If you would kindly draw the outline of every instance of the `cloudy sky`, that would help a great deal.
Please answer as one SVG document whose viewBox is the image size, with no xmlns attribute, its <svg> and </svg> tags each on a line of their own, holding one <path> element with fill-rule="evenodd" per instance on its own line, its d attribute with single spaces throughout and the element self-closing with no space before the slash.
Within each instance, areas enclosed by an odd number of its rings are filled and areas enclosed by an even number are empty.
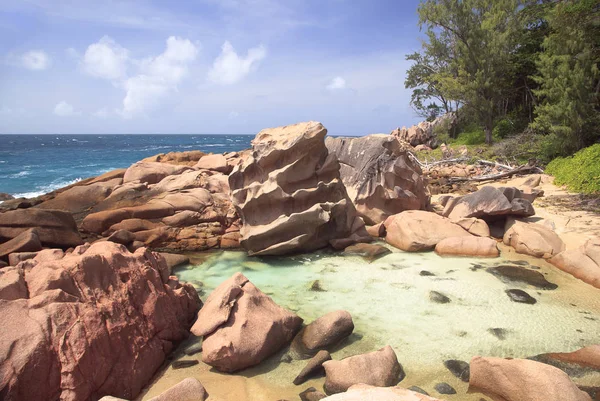
<svg viewBox="0 0 600 401">
<path fill-rule="evenodd" d="M 403 85 L 407 63 L 404 56 L 420 47 L 416 9 L 419 0 L 101 0 L 0 0 L 0 133 L 149 133 L 254 134 L 262 128 L 309 120 L 321 121 L 332 134 L 355 135 L 390 131 L 398 126 L 409 125 L 419 120 L 409 106 L 410 93 Z"/>
</svg>

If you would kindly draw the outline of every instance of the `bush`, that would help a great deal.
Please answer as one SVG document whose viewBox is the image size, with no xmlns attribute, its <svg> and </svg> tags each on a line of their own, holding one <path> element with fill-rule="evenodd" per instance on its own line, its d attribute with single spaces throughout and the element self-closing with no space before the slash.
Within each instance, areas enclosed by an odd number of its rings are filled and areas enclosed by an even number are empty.
<svg viewBox="0 0 600 401">
<path fill-rule="evenodd" d="M 512 121 L 507 118 L 504 118 L 497 122 L 493 129 L 493 139 L 497 141 L 506 138 L 515 133 L 515 127 Z"/>
<path fill-rule="evenodd" d="M 479 127 L 475 126 L 469 126 L 465 131 L 458 135 L 458 136 L 454 142 L 453 140 L 453 144 L 458 145 L 480 145 L 485 143 L 485 134 L 483 130 Z"/>
<path fill-rule="evenodd" d="M 555 176 L 555 183 L 561 185 L 565 185 L 571 190 L 588 194 L 600 194 L 600 144 L 595 144 L 576 153 L 573 156 L 564 158 L 560 157 L 555 159 L 548 164 L 546 172 Z"/>
</svg>

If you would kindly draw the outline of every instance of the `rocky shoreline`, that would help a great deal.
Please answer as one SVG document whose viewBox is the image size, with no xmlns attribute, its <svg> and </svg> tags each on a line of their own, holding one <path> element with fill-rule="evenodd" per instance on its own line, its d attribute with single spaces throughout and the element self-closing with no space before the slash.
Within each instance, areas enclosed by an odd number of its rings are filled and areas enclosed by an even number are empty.
<svg viewBox="0 0 600 401">
<path fill-rule="evenodd" d="M 335 361 L 329 353 L 355 330 L 349 311 L 332 312 L 304 325 L 302 317 L 281 307 L 240 272 L 219 285 L 202 304 L 195 289 L 174 276 L 171 268 L 188 260 L 180 253 L 241 248 L 251 255 L 271 256 L 307 253 L 326 247 L 375 259 L 387 251 L 375 239 L 406 252 L 435 251 L 438 255 L 496 258 L 506 249 L 543 260 L 600 290 L 600 238 L 595 234 L 575 246 L 565 243 L 551 221 L 538 218 L 534 205 L 546 176 L 538 175 L 513 181 L 513 186 L 486 186 L 466 195 L 430 196 L 426 178 L 411 149 L 418 136 L 431 145 L 431 136 L 418 129 L 361 138 L 326 138 L 327 131 L 320 123 L 310 122 L 260 131 L 247 151 L 211 156 L 198 151 L 159 155 L 32 200 L 6 200 L 0 206 L 0 308 L 7 324 L 0 334 L 0 392 L 3 400 L 85 400 L 136 399 L 177 345 L 185 339 L 202 354 L 202 362 L 223 373 L 243 372 L 290 347 L 285 358 L 308 361 L 294 382 L 302 383 L 315 375 L 325 375 L 324 387 L 298 393 L 301 400 L 436 400 L 419 388 L 401 389 L 405 373 L 395 350 L 391 346 Z M 459 379 L 469 383 L 469 390 L 499 401 L 600 399 L 600 385 L 579 388 L 571 379 L 584 369 L 600 370 L 600 345 L 592 345 L 572 353 L 542 355 L 531 360 L 490 358 L 474 355 L 471 361 L 449 361 L 447 368 Z M 211 400 L 202 383 L 192 376 L 151 400 Z M 551 290 L 541 273 L 515 265 L 497 274 Z M 455 400 L 456 389 L 442 381 L 434 388 L 440 397 Z M 530 294 L 519 289 L 507 294 L 516 303 L 532 303 Z M 444 294 L 433 294 L 434 302 L 445 302 Z"/>
</svg>

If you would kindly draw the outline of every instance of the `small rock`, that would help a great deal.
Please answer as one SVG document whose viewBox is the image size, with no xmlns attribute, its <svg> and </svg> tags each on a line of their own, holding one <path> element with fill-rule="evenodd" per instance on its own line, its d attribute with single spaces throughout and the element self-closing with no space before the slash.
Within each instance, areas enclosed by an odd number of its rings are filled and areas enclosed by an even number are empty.
<svg viewBox="0 0 600 401">
<path fill-rule="evenodd" d="M 178 369 L 187 368 L 199 364 L 199 360 L 180 360 L 172 363 L 171 365 L 173 369 Z"/>
<path fill-rule="evenodd" d="M 450 298 L 443 294 L 439 292 L 435 291 L 430 291 L 429 295 L 429 299 L 433 302 L 440 304 L 443 304 L 451 302 Z"/>
<path fill-rule="evenodd" d="M 458 360 L 444 360 L 444 365 L 454 376 L 458 378 L 464 382 L 468 382 L 470 375 L 470 368 L 468 363 L 464 361 Z"/>
<path fill-rule="evenodd" d="M 421 388 L 417 386 L 412 386 L 408 388 L 408 390 L 421 394 L 429 396 L 429 393 L 428 393 L 424 390 Z"/>
<path fill-rule="evenodd" d="M 504 282 L 511 283 L 518 282 L 530 285 L 540 289 L 551 290 L 558 288 L 556 284 L 547 281 L 542 273 L 516 266 L 504 265 L 488 268 L 486 271 L 494 275 Z"/>
<path fill-rule="evenodd" d="M 199 381 L 194 378 L 187 378 L 156 397 L 150 399 L 149 401 L 204 401 L 209 395 Z"/>
<path fill-rule="evenodd" d="M 322 286 L 319 280 L 314 280 L 311 284 L 309 288 L 310 291 L 321 292 L 327 291 L 322 287 Z"/>
<path fill-rule="evenodd" d="M 290 354 L 286 352 L 280 359 L 280 363 L 291 363 L 293 359 L 291 355 Z"/>
<path fill-rule="evenodd" d="M 350 335 L 354 329 L 353 319 L 348 311 L 338 310 L 327 314 L 317 319 L 302 329 L 294 339 L 292 345 L 292 351 L 302 358 L 310 357 L 316 355 L 319 350 L 326 349 L 337 344 Z"/>
<path fill-rule="evenodd" d="M 298 385 L 302 384 L 310 377 L 324 371 L 322 364 L 327 361 L 332 359 L 328 351 L 324 350 L 321 350 L 311 359 L 294 380 L 292 384 Z"/>
<path fill-rule="evenodd" d="M 184 349 L 184 351 L 185 355 L 190 356 L 198 353 L 202 351 L 202 340 L 203 339 L 199 338 L 194 343 Z"/>
<path fill-rule="evenodd" d="M 420 276 L 435 276 L 435 274 L 426 270 L 423 270 L 419 272 Z"/>
<path fill-rule="evenodd" d="M 500 340 L 505 340 L 508 332 L 506 329 L 500 328 L 491 328 L 487 330 L 489 332 Z"/>
<path fill-rule="evenodd" d="M 392 252 L 389 249 L 383 246 L 375 244 L 358 243 L 348 247 L 344 249 L 344 253 L 350 255 L 356 255 L 361 256 L 368 261 L 371 262 Z"/>
<path fill-rule="evenodd" d="M 441 394 L 447 395 L 456 394 L 456 390 L 450 385 L 447 383 L 443 382 L 435 385 L 434 387 L 437 392 Z"/>
<path fill-rule="evenodd" d="M 530 304 L 534 304 L 537 302 L 535 298 L 531 297 L 528 293 L 522 290 L 516 289 L 510 289 L 505 291 L 512 301 L 520 303 Z"/>
<path fill-rule="evenodd" d="M 310 387 L 305 390 L 299 394 L 301 401 L 318 401 L 322 399 L 327 397 L 327 395 L 319 391 L 313 387 Z"/>
</svg>

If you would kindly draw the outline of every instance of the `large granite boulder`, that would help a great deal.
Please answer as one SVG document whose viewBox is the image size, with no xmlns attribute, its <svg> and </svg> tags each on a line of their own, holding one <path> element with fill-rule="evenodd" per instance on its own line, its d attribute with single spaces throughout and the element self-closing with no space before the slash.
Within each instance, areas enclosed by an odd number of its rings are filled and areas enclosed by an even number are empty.
<svg viewBox="0 0 600 401">
<path fill-rule="evenodd" d="M 560 253 L 565 250 L 565 245 L 561 238 L 550 228 L 541 224 L 518 221 L 514 221 L 506 231 L 503 238 L 504 244 L 512 246 L 519 253 L 547 259 Z"/>
<path fill-rule="evenodd" d="M 273 300 L 258 289 L 242 273 L 236 273 L 213 291 L 208 297 L 204 306 L 200 311 L 196 322 L 191 329 L 192 333 L 198 336 L 204 336 L 202 347 L 202 361 L 224 372 L 234 372 L 258 364 L 288 344 L 300 329 L 303 321 L 301 318 L 277 305 Z"/>
<path fill-rule="evenodd" d="M 326 374 L 325 390 L 329 394 L 339 393 L 347 390 L 352 386 L 358 384 L 364 384 L 381 387 L 387 387 L 394 386 L 404 378 L 404 372 L 398 360 L 394 351 L 389 345 L 379 350 L 366 354 L 356 355 L 340 360 L 332 360 L 323 363 Z"/>
<path fill-rule="evenodd" d="M 386 238 L 386 242 L 404 251 L 413 252 L 425 251 L 434 249 L 437 244 L 445 238 L 458 237 L 471 237 L 472 235 L 458 224 L 454 223 L 449 219 L 431 212 L 421 211 L 406 211 L 389 217 L 384 223 L 387 231 Z"/>
<path fill-rule="evenodd" d="M 510 401 L 592 401 L 588 394 L 582 391 L 572 382 L 567 374 L 555 367 L 531 360 L 474 357 L 470 364 L 470 371 L 469 392 L 480 392 L 495 400 Z"/>
<path fill-rule="evenodd" d="M 515 188 L 497 188 L 489 186 L 485 186 L 479 190 L 470 194 L 454 198 L 447 199 L 442 215 L 453 219 L 458 219 L 475 217 L 487 220 L 497 219 L 498 217 L 515 216 L 525 217 L 534 215 L 535 211 L 529 200 L 523 198 L 521 192 Z"/>
<path fill-rule="evenodd" d="M 440 144 L 436 136 L 438 128 L 444 132 L 448 133 L 457 120 L 456 114 L 452 113 L 448 113 L 437 118 L 433 121 L 424 121 L 408 128 L 404 127 L 396 129 L 389 134 L 406 142 L 415 147 L 420 145 L 424 145 L 430 148 L 435 148 Z"/>
<path fill-rule="evenodd" d="M 16 237 L 34 227 L 40 242 L 43 246 L 54 247 L 66 249 L 72 247 L 80 245 L 83 243 L 82 239 L 78 231 L 76 223 L 70 213 L 58 210 L 43 210 L 31 208 L 27 209 L 17 209 L 0 213 L 0 243 L 5 242 Z"/>
<path fill-rule="evenodd" d="M 135 398 L 152 377 L 176 343 L 187 337 L 189 328 L 201 303 L 192 285 L 178 283 L 177 278 L 170 276 L 166 262 L 157 254 L 142 248 L 131 254 L 121 245 L 106 241 L 78 247 L 61 259 L 43 261 L 43 253 L 10 269 L 7 274 L 0 275 L 0 314 L 3 318 L 0 340 L 0 393 L 5 401 L 93 400 L 108 395 L 129 399 Z"/>
<path fill-rule="evenodd" d="M 435 245 L 435 252 L 444 256 L 462 256 L 485 257 L 498 257 L 500 253 L 497 247 L 496 240 L 490 238 L 471 236 L 464 236 L 460 237 L 453 237 L 445 238 Z"/>
<path fill-rule="evenodd" d="M 28 252 L 36 252 L 42 249 L 42 246 L 36 229 L 33 228 L 23 232 L 14 238 L 0 244 L 0 259 L 5 260 L 9 260 L 9 254 Z"/>
<path fill-rule="evenodd" d="M 354 324 L 350 313 L 344 310 L 337 310 L 329 313 L 317 319 L 308 325 L 295 337 L 291 348 L 298 357 L 310 357 L 316 354 L 320 350 L 326 350 L 340 342 L 350 335 L 354 329 Z"/>
<path fill-rule="evenodd" d="M 326 401 L 394 401 L 443 401 L 432 397 L 399 387 L 376 387 L 363 384 L 352 385 L 346 392 L 332 395 L 321 400 Z"/>
<path fill-rule="evenodd" d="M 594 238 L 589 240 L 582 246 L 578 249 L 571 250 L 567 250 L 560 252 L 547 261 L 551 264 L 585 282 L 597 288 L 600 288 L 600 238 Z"/>
<path fill-rule="evenodd" d="M 355 138 L 328 137 L 325 142 L 329 152 L 336 155 L 340 163 L 340 176 L 357 211 L 367 224 L 372 225 L 382 222 L 388 217 L 406 210 L 413 210 L 426 209 L 429 203 L 429 196 L 421 169 L 418 164 L 411 159 L 407 150 L 402 148 L 398 139 L 389 135 L 378 134 Z"/>
<path fill-rule="evenodd" d="M 335 155 L 328 152 L 324 140 L 327 130 L 318 122 L 309 122 L 263 130 L 252 140 L 252 154 L 233 170 L 229 177 L 232 201 L 242 221 L 240 244 L 252 255 L 277 255 L 296 252 L 307 252 L 324 247 L 331 243 L 354 236 L 354 240 L 369 237 L 340 179 L 339 164 Z M 352 244 L 352 240 L 340 245 L 342 248 Z"/>
<path fill-rule="evenodd" d="M 150 184 L 155 184 L 159 182 L 167 176 L 180 174 L 184 171 L 191 169 L 186 166 L 157 162 L 147 162 L 141 161 L 136 163 L 135 163 L 127 169 L 124 175 L 123 180 L 124 183 L 135 181 Z"/>
</svg>

